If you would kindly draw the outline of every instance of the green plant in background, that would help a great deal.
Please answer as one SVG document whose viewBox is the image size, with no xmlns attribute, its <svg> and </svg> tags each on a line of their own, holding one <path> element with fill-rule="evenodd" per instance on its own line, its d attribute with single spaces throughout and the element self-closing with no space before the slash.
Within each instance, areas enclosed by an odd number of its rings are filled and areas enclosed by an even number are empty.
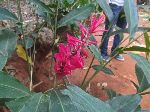
<svg viewBox="0 0 150 112">
<path fill-rule="evenodd" d="M 0 20 L 11 20 L 15 22 L 17 27 L 23 38 L 23 39 L 20 43 L 24 47 L 24 52 L 17 51 L 18 53 L 24 60 L 28 62 L 28 68 L 30 76 L 30 89 L 27 88 L 12 76 L 7 73 L 3 69 L 8 59 L 15 50 L 17 44 L 18 36 L 11 28 L 7 28 L 0 29 L 0 95 L 0 101 L 6 106 L 13 112 L 147 112 L 150 110 L 141 111 L 140 104 L 143 95 L 150 93 L 144 91 L 150 87 L 150 63 L 148 60 L 150 50 L 149 45 L 149 37 L 146 32 L 150 31 L 146 28 L 139 28 L 145 33 L 135 38 L 135 32 L 139 30 L 137 26 L 138 26 L 138 15 L 136 7 L 134 4 L 133 0 L 126 0 L 125 5 L 125 14 L 129 25 L 128 29 L 116 31 L 109 35 L 127 32 L 131 35 L 124 40 L 130 39 L 129 43 L 124 47 L 116 49 L 117 53 L 123 53 L 126 51 L 138 51 L 145 52 L 147 59 L 141 56 L 133 54 L 129 54 L 137 61 L 135 68 L 138 81 L 138 84 L 133 83 L 137 89 L 137 93 L 135 94 L 123 96 L 121 95 L 116 95 L 115 92 L 109 90 L 109 93 L 111 96 L 109 100 L 105 102 L 98 99 L 90 95 L 84 91 L 87 86 L 96 75 L 101 71 L 105 72 L 107 74 L 114 74 L 110 69 L 106 68 L 106 66 L 113 58 L 109 62 L 105 63 L 102 61 L 98 46 L 96 46 L 92 32 L 93 30 L 88 30 L 89 27 L 86 24 L 80 25 L 81 37 L 79 33 L 76 33 L 74 28 L 78 29 L 78 22 L 82 22 L 92 13 L 97 11 L 96 8 L 98 4 L 103 10 L 111 22 L 113 19 L 113 15 L 110 8 L 107 4 L 105 0 L 95 0 L 97 1 L 89 0 L 52 0 L 46 4 L 39 0 L 29 0 L 30 4 L 34 5 L 37 10 L 37 14 L 43 18 L 44 22 L 38 23 L 34 31 L 27 34 L 24 31 L 23 21 L 22 14 L 20 6 L 20 0 L 17 0 L 18 12 L 18 16 L 4 8 L 0 7 Z M 35 46 L 36 38 L 30 39 L 30 35 L 38 34 L 42 27 L 47 26 L 53 33 L 53 37 L 50 46 L 52 50 L 52 63 L 54 60 L 54 55 L 56 59 L 56 64 L 58 61 L 58 66 L 62 65 L 63 69 L 59 69 L 56 65 L 57 74 L 54 74 L 54 87 L 48 90 L 43 93 L 37 93 L 33 91 L 33 72 L 35 56 L 35 52 L 31 53 L 28 52 L 30 48 Z M 72 62 L 64 59 L 59 60 L 59 56 L 65 55 L 68 60 L 68 55 L 77 57 L 71 57 L 72 60 L 80 59 L 82 60 L 81 54 L 85 56 L 84 48 L 89 48 L 93 54 L 93 58 L 81 85 L 81 88 L 71 84 L 67 82 L 60 88 L 57 84 L 57 76 L 61 72 L 65 72 L 64 79 L 68 73 L 68 70 L 66 74 L 63 64 L 68 62 L 66 69 L 73 70 L 81 67 L 75 67 L 77 66 L 69 63 Z M 74 26 L 72 30 L 71 30 L 74 36 L 70 35 L 67 37 L 71 40 L 67 42 L 72 45 L 77 43 L 81 47 L 76 48 L 78 46 L 72 46 L 72 47 L 77 49 L 75 53 L 73 48 L 70 50 L 71 47 L 67 47 L 68 44 L 63 44 L 60 51 L 56 53 L 55 48 L 58 44 L 60 46 L 63 41 L 59 41 L 63 32 L 59 32 L 61 28 L 70 28 Z M 146 47 L 130 46 L 132 43 L 143 35 L 145 36 Z M 92 17 L 96 19 L 92 19 L 95 23 L 91 28 L 100 24 L 100 17 L 97 22 L 96 15 Z M 95 73 L 87 80 L 88 72 L 89 74 L 90 69 L 94 69 Z M 95 58 L 101 63 L 98 65 L 92 65 Z M 82 65 L 81 60 L 77 65 Z M 66 54 L 71 52 L 73 54 Z M 52 67 L 49 69 L 53 70 Z M 80 50 L 77 54 L 76 52 Z M 92 42 L 92 44 L 88 43 Z M 72 65 L 72 67 L 68 66 Z"/>
</svg>

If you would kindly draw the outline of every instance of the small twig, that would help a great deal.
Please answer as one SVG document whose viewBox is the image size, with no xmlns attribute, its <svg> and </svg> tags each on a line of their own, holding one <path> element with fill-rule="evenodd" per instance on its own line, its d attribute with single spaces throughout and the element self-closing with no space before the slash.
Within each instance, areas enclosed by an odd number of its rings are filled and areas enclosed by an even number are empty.
<svg viewBox="0 0 150 112">
<path fill-rule="evenodd" d="M 34 85 L 33 84 L 33 89 L 42 84 L 44 82 L 42 81 L 38 83 Z"/>
</svg>

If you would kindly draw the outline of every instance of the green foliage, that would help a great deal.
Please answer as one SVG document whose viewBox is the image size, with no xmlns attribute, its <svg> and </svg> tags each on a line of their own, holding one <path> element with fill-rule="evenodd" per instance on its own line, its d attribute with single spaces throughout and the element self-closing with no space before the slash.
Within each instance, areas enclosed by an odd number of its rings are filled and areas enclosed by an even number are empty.
<svg viewBox="0 0 150 112">
<path fill-rule="evenodd" d="M 141 97 L 139 94 L 143 95 L 148 93 L 142 93 L 150 87 L 150 72 L 149 70 L 150 66 L 150 62 L 143 57 L 135 54 L 130 54 L 137 62 L 136 68 L 136 73 L 139 85 L 138 85 L 133 82 L 137 89 L 138 94 L 123 96 L 118 96 L 114 91 L 110 90 L 107 91 L 110 97 L 109 101 L 104 102 L 90 95 L 78 87 L 74 85 L 67 85 L 64 89 L 55 88 L 51 90 L 46 93 L 36 93 L 32 92 L 12 76 L 4 72 L 0 71 L 0 101 L 4 106 L 4 104 L 13 112 L 149 112 L 149 110 L 143 111 L 139 105 L 141 101 Z M 35 5 L 40 15 L 46 20 L 41 24 L 46 26 L 42 26 L 37 30 L 39 30 L 43 27 L 47 26 L 57 37 L 57 29 L 63 26 L 67 26 L 77 22 L 77 21 L 81 21 L 85 19 L 92 13 L 93 13 L 96 8 L 95 1 L 89 0 L 81 0 L 77 1 L 73 0 L 53 0 L 55 1 L 50 0 L 48 5 L 40 0 L 28 0 Z M 14 51 L 16 47 L 17 41 L 17 35 L 12 31 L 8 29 L 0 29 L 0 70 L 2 70 L 6 63 L 8 59 Z M 124 30 L 120 30 L 112 33 L 112 35 L 127 32 L 129 33 L 131 37 L 134 37 L 135 32 L 140 29 L 137 29 L 138 23 L 138 18 L 137 9 L 134 3 L 134 0 L 126 0 L 124 9 L 129 26 L 129 28 Z M 101 65 L 94 65 L 92 66 L 96 73 L 102 71 L 108 75 L 112 75 L 114 73 L 108 68 L 103 66 L 103 61 L 101 57 L 101 53 L 96 45 L 90 45 L 89 48 L 93 54 L 99 61 Z M 126 49 L 120 48 L 118 52 L 122 53 L 125 51 L 134 51 L 147 52 L 148 57 L 150 50 L 150 42 L 149 37 L 147 33 L 144 33 L 145 39 L 146 47 L 133 46 L 129 48 L 124 48 Z M 109 6 L 105 0 L 95 0 L 104 11 L 109 20 L 112 21 L 114 17 L 112 12 Z M 4 8 L 0 7 L 0 20 L 13 20 L 18 21 L 16 15 Z M 18 41 L 18 43 L 23 45 L 27 50 L 33 46 L 33 39 L 25 36 L 24 38 L 26 46 L 22 40 Z M 90 40 L 95 41 L 92 35 Z M 24 35 L 23 32 L 21 31 L 21 35 Z M 46 21 L 48 25 L 44 23 Z M 144 29 L 144 31 L 148 29 Z M 19 24 L 23 25 L 22 23 Z"/>
<path fill-rule="evenodd" d="M 0 90 L 4 92 L 1 92 L 0 94 L 0 98 L 11 98 L 15 99 L 9 102 L 6 102 L 7 107 L 13 112 L 29 112 L 27 111 L 34 112 L 57 112 L 55 111 L 62 112 L 96 112 L 100 110 L 102 111 L 100 112 L 113 112 L 113 111 L 109 105 L 98 99 L 88 94 L 81 89 L 77 87 L 72 85 L 68 85 L 66 89 L 59 91 L 61 90 L 52 90 L 47 93 L 49 94 L 37 93 L 32 93 L 17 80 L 13 77 L 3 72 L 1 72 L 0 75 Z"/>
<path fill-rule="evenodd" d="M 111 75 L 113 75 L 113 73 L 111 69 L 104 67 L 101 65 L 93 65 L 92 67 L 95 71 L 96 69 L 96 72 L 102 71 L 106 74 Z"/>
<path fill-rule="evenodd" d="M 68 0 L 66 1 L 70 4 L 74 3 L 74 0 Z"/>
<path fill-rule="evenodd" d="M 126 19 L 128 23 L 129 31 L 131 37 L 134 38 L 135 34 L 136 30 L 137 32 L 138 22 L 138 12 L 136 11 L 138 11 L 134 0 L 125 0 L 124 6 L 125 16 L 126 14 Z"/>
<path fill-rule="evenodd" d="M 121 47 L 116 50 L 117 51 L 120 53 L 124 53 L 124 51 L 133 51 L 144 52 L 149 53 L 150 51 L 150 49 L 144 47 L 136 46 L 131 46 L 133 47 L 125 48 Z"/>
<path fill-rule="evenodd" d="M 147 49 L 150 49 L 150 37 L 146 31 L 144 34 L 145 44 Z M 150 53 L 148 52 L 146 52 L 146 57 L 148 58 Z"/>
<path fill-rule="evenodd" d="M 0 32 L 0 70 L 2 70 L 6 63 L 8 58 L 9 58 L 14 51 L 16 47 L 17 39 L 17 38 L 16 34 L 12 31 L 8 29 L 1 29 Z"/>
<path fill-rule="evenodd" d="M 0 7 L 0 21 L 3 20 L 13 20 L 17 21 L 18 19 L 16 16 L 16 15 L 4 8 Z"/>
<path fill-rule="evenodd" d="M 101 8 L 102 8 L 109 20 L 110 21 L 112 21 L 114 17 L 113 16 L 112 10 L 111 10 L 106 1 L 107 0 L 96 0 L 99 4 Z"/>
<path fill-rule="evenodd" d="M 13 99 L 23 97 L 30 95 L 30 91 L 22 84 L 12 76 L 8 75 L 7 73 L 0 71 L 0 92 L 1 90 L 0 94 L 0 98 L 7 99 Z"/>
<path fill-rule="evenodd" d="M 48 112 L 48 105 L 45 104 L 48 98 L 48 97 L 45 96 L 44 94 L 40 93 L 34 93 L 36 94 L 32 94 L 29 98 L 29 96 L 14 100 L 10 102 L 7 102 L 6 104 L 12 111 L 13 112 Z M 46 97 L 46 99 L 44 98 Z M 44 104 L 46 105 L 43 105 Z"/>
<path fill-rule="evenodd" d="M 143 71 L 139 66 L 139 65 L 136 64 L 135 68 L 136 74 L 138 81 L 139 85 L 138 90 L 138 92 L 142 92 L 149 88 L 150 86 L 150 84 L 149 84 Z"/>
<path fill-rule="evenodd" d="M 74 22 L 82 20 L 88 17 L 94 9 L 94 5 L 93 4 L 89 4 L 89 5 L 84 6 L 80 8 L 75 9 L 71 11 L 66 15 L 62 18 L 60 20 L 58 23 L 58 27 L 60 27 L 65 26 L 65 25 L 74 23 Z"/>
<path fill-rule="evenodd" d="M 43 2 L 39 0 L 28 0 L 31 2 L 37 5 L 38 7 L 36 8 L 41 10 L 40 11 L 49 13 L 53 13 L 52 12 L 48 6 Z"/>
<path fill-rule="evenodd" d="M 73 102 L 78 108 L 79 109 L 83 111 L 84 112 L 99 112 L 97 111 L 106 112 L 115 112 L 109 105 L 98 99 L 88 94 L 81 89 L 76 86 L 74 86 L 70 85 L 72 86 L 67 86 L 67 89 L 64 90 L 63 93 L 64 94 L 69 96 Z"/>
<path fill-rule="evenodd" d="M 31 48 L 32 47 L 34 42 L 32 38 L 28 37 L 25 37 L 25 38 L 18 41 L 18 44 L 20 44 L 26 48 L 27 49 Z M 24 45 L 25 44 L 27 45 Z"/>
<path fill-rule="evenodd" d="M 93 54 L 99 61 L 101 64 L 103 61 L 103 60 L 101 56 L 101 54 L 97 46 L 95 45 L 91 45 L 89 46 L 90 50 Z"/>
<path fill-rule="evenodd" d="M 139 55 L 133 54 L 129 54 L 133 57 L 131 58 L 134 58 L 137 62 L 138 67 L 140 67 L 144 74 L 149 84 L 150 84 L 150 68 L 149 70 L 150 66 L 150 62 L 147 60 L 145 60 L 147 59 Z"/>
<path fill-rule="evenodd" d="M 131 112 L 135 111 L 135 110 L 138 106 L 139 105 L 141 100 L 141 96 L 137 94 L 136 95 L 122 96 L 115 97 L 111 100 L 106 102 L 116 111 L 114 112 Z"/>
<path fill-rule="evenodd" d="M 115 97 L 119 95 L 114 91 L 110 89 L 106 89 L 107 94 L 109 97 L 109 99 L 113 99 L 111 98 Z"/>
</svg>

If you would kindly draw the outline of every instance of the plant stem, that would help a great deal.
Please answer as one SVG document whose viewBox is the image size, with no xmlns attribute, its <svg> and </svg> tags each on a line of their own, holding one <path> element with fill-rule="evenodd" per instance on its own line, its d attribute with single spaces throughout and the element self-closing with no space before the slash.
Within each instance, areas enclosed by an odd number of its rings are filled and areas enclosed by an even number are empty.
<svg viewBox="0 0 150 112">
<path fill-rule="evenodd" d="M 30 91 L 32 91 L 33 82 L 32 81 L 33 75 L 32 77 L 33 73 L 33 69 L 29 62 L 28 53 L 26 46 L 25 36 L 23 26 L 23 19 L 21 11 L 20 0 L 17 0 L 17 1 L 18 15 L 20 23 L 21 23 L 21 32 L 23 36 L 23 41 L 25 46 L 23 47 L 25 47 L 26 57 L 28 65 L 28 72 L 30 75 Z"/>
<path fill-rule="evenodd" d="M 54 32 L 54 38 L 52 42 L 52 54 L 51 63 L 50 70 L 54 77 L 54 89 L 56 87 L 57 83 L 57 75 L 55 73 L 54 75 L 52 71 L 53 63 L 53 59 L 54 55 L 53 50 L 56 38 L 57 38 L 57 26 L 58 12 L 58 7 L 59 9 L 58 5 L 59 5 L 57 1 L 56 0 L 57 4 L 56 11 L 55 19 Z"/>
<path fill-rule="evenodd" d="M 101 70 L 97 71 L 99 72 L 96 71 L 94 73 L 89 79 L 86 83 L 84 83 L 82 87 L 84 90 L 87 86 L 93 79 L 105 66 L 106 68 L 106 66 L 113 58 L 119 54 L 120 53 L 117 53 L 112 57 L 111 58 L 108 62 L 105 63 L 101 69 Z M 143 33 L 135 39 L 130 41 L 124 48 L 121 49 L 124 50 L 125 49 L 135 41 L 140 38 L 140 37 L 144 35 L 144 33 Z"/>
<path fill-rule="evenodd" d="M 80 86 L 81 87 L 82 87 L 87 77 L 92 65 L 95 58 L 95 56 L 93 56 L 92 60 L 89 66 L 85 76 Z"/>
<path fill-rule="evenodd" d="M 150 91 L 141 93 L 139 94 L 142 95 L 150 94 Z"/>
</svg>

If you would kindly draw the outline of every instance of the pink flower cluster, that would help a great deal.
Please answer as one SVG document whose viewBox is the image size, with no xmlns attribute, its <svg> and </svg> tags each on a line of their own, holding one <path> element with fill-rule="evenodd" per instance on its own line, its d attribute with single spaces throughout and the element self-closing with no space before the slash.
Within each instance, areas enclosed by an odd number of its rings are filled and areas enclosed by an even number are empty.
<svg viewBox="0 0 150 112">
<path fill-rule="evenodd" d="M 85 47 L 92 44 L 96 44 L 97 43 L 89 40 L 91 34 L 96 32 L 99 31 L 106 31 L 104 30 L 97 30 L 98 26 L 104 22 L 105 16 L 103 15 L 101 16 L 97 19 L 95 15 L 91 17 L 91 23 L 89 27 L 87 28 L 85 28 L 81 23 L 80 25 L 81 37 L 80 39 L 76 37 L 72 36 L 69 34 L 67 34 L 67 42 L 69 43 L 65 44 L 63 43 L 59 44 L 59 52 L 54 55 L 56 56 L 54 56 L 56 60 L 55 64 L 54 69 L 57 75 L 64 76 L 70 74 L 71 74 L 72 70 L 74 70 L 78 68 L 83 68 L 84 66 L 84 59 L 88 57 L 86 50 L 85 52 Z"/>
</svg>

